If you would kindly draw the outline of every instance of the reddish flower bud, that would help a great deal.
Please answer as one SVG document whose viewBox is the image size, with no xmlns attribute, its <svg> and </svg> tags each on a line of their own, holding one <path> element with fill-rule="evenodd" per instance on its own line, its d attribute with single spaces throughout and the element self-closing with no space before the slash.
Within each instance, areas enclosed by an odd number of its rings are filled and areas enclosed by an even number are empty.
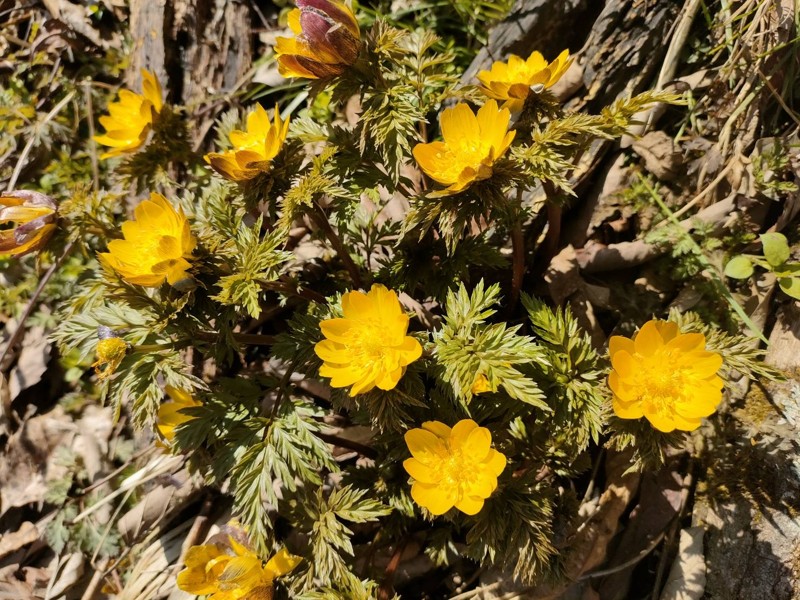
<svg viewBox="0 0 800 600">
<path fill-rule="evenodd" d="M 358 58 L 360 47 L 360 31 L 355 16 L 345 4 L 336 0 L 296 0 L 297 6 L 289 15 L 289 25 L 295 35 L 294 38 L 278 37 L 275 48 L 280 72 L 284 77 L 324 78 L 339 75 Z"/>
</svg>

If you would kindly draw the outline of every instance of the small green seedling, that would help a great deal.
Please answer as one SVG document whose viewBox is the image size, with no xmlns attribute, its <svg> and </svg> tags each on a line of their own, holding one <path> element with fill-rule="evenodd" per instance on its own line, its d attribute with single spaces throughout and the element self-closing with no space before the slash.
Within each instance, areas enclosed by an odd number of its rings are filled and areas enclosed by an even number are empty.
<svg viewBox="0 0 800 600">
<path fill-rule="evenodd" d="M 736 279 L 747 279 L 754 273 L 754 266 L 757 265 L 775 274 L 781 289 L 788 295 L 796 299 L 800 299 L 800 262 L 788 262 L 791 254 L 791 250 L 786 237 L 779 233 L 767 233 L 760 236 L 763 248 L 763 256 L 753 255 L 741 255 L 735 257 L 727 263 L 724 271 L 726 276 Z"/>
</svg>

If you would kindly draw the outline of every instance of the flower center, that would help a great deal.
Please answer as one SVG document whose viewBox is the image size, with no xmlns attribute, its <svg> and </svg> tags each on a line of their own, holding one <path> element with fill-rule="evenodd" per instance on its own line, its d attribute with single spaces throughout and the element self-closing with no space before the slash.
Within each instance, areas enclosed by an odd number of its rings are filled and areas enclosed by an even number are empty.
<svg viewBox="0 0 800 600">
<path fill-rule="evenodd" d="M 673 413 L 675 404 L 681 401 L 687 393 L 687 386 L 689 379 L 686 367 L 677 366 L 675 358 L 670 351 L 662 350 L 655 353 L 652 357 L 642 358 L 634 375 L 636 388 L 641 390 L 640 401 L 644 403 L 653 411 L 657 413 L 667 415 Z"/>
<path fill-rule="evenodd" d="M 459 499 L 463 498 L 466 490 L 469 486 L 474 474 L 478 472 L 473 457 L 457 448 L 451 448 L 448 443 L 449 457 L 438 464 L 438 474 L 441 478 L 441 485 L 457 489 L 457 495 Z"/>
<path fill-rule="evenodd" d="M 384 329 L 381 324 L 373 320 L 369 320 L 361 323 L 358 327 L 352 327 L 350 334 L 350 338 L 346 346 L 353 353 L 355 363 L 367 366 L 377 363 L 382 362 L 387 349 L 385 340 Z"/>
</svg>

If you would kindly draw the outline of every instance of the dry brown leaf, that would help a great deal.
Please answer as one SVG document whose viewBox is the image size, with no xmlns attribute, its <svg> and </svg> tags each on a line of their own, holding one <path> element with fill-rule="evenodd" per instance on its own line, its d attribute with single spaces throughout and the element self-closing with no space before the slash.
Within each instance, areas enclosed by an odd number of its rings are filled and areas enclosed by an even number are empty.
<svg viewBox="0 0 800 600">
<path fill-rule="evenodd" d="M 86 560 L 83 554 L 79 552 L 75 552 L 58 558 L 54 558 L 50 566 L 53 574 L 49 583 L 46 598 L 47 600 L 60 598 L 80 581 L 84 574 Z"/>
<path fill-rule="evenodd" d="M 705 529 L 701 527 L 693 527 L 681 530 L 678 555 L 673 564 L 659 600 L 700 600 L 703 596 L 705 590 L 706 576 L 706 568 L 703 544 Z"/>
<path fill-rule="evenodd" d="M 651 131 L 633 142 L 631 147 L 644 161 L 646 170 L 656 176 L 659 180 L 670 181 L 676 180 L 684 169 L 682 154 L 675 145 L 672 138 L 662 131 Z"/>
<path fill-rule="evenodd" d="M 39 539 L 39 532 L 35 524 L 29 521 L 25 521 L 21 525 L 18 530 L 10 533 L 4 533 L 0 539 L 0 559 Z"/>
<path fill-rule="evenodd" d="M 22 348 L 15 366 L 11 372 L 8 381 L 12 400 L 18 396 L 22 391 L 38 383 L 46 371 L 50 356 L 51 345 L 47 338 L 44 327 L 38 326 L 26 330 L 21 346 Z"/>
</svg>

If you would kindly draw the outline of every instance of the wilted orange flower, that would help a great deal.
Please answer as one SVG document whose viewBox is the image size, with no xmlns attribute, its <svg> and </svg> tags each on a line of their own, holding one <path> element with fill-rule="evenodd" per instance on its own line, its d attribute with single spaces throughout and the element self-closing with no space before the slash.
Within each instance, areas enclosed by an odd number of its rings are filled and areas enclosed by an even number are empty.
<svg viewBox="0 0 800 600">
<path fill-rule="evenodd" d="M 415 145 L 413 152 L 415 158 L 424 172 L 434 180 L 446 186 L 445 194 L 453 194 L 463 190 L 473 183 L 491 177 L 494 163 L 505 154 L 515 135 L 515 131 L 508 131 L 510 112 L 505 109 L 499 109 L 495 100 L 490 100 L 474 114 L 467 104 L 462 103 L 444 110 L 440 118 L 440 123 L 443 141 Z"/>
<path fill-rule="evenodd" d="M 260 173 L 267 171 L 272 160 L 279 152 L 288 132 L 289 120 L 281 121 L 280 115 L 277 105 L 274 114 L 274 124 L 271 124 L 267 113 L 261 105 L 257 105 L 256 109 L 248 114 L 246 122 L 246 131 L 235 130 L 230 133 L 230 140 L 234 147 L 232 150 L 222 153 L 209 153 L 203 158 L 221 175 L 233 181 L 243 181 L 251 179 Z"/>
<path fill-rule="evenodd" d="M 643 416 L 659 431 L 668 432 L 675 430 L 691 431 L 699 426 L 702 418 L 713 414 L 722 397 L 723 380 L 716 374 L 724 362 L 720 354 L 705 350 L 705 336 L 699 333 L 680 334 L 676 323 L 659 320 L 651 320 L 645 324 L 632 339 L 614 335 L 609 342 L 609 352 L 613 368 L 607 380 L 613 393 L 613 408 L 616 415 L 624 419 L 637 419 Z"/>
<path fill-rule="evenodd" d="M 287 20 L 295 38 L 277 37 L 275 49 L 280 74 L 285 77 L 300 77 L 313 79 L 329 77 L 338 75 L 355 62 L 359 54 L 360 44 L 360 30 L 356 19 L 350 8 L 342 2 L 335 0 L 296 0 L 297 8 L 291 11 Z"/>
<path fill-rule="evenodd" d="M 533 52 L 527 60 L 512 54 L 507 63 L 500 61 L 494 62 L 490 70 L 483 70 L 478 74 L 478 78 L 481 83 L 481 89 L 488 97 L 498 100 L 504 101 L 503 107 L 513 112 L 521 111 L 528 96 L 532 91 L 537 92 L 552 87 L 561 77 L 571 64 L 568 50 L 564 50 L 553 62 L 548 63 L 539 52 Z"/>
<path fill-rule="evenodd" d="M 118 272 L 122 278 L 131 283 L 149 287 L 157 287 L 166 280 L 172 285 L 177 287 L 190 278 L 187 272 L 196 242 L 184 213 L 181 209 L 176 210 L 163 196 L 152 192 L 150 198 L 141 202 L 134 211 L 135 220 L 125 222 L 122 226 L 123 240 L 113 240 L 108 245 L 109 252 L 98 255 L 101 261 Z"/>
<path fill-rule="evenodd" d="M 173 441 L 175 434 L 175 428 L 184 423 L 195 418 L 183 412 L 183 409 L 203 405 L 197 400 L 187 391 L 167 385 L 165 389 L 171 400 L 160 405 L 157 417 L 157 428 L 162 437 L 169 443 Z"/>
<path fill-rule="evenodd" d="M 56 215 L 57 205 L 50 197 L 38 192 L 23 190 L 0 193 L 0 242 L 0 255 L 20 256 L 42 249 L 54 232 L 56 227 Z M 6 228 L 8 224 L 12 224 L 10 228 Z"/>
<path fill-rule="evenodd" d="M 344 318 L 329 319 L 320 323 L 321 330 L 326 339 L 316 344 L 315 353 L 325 362 L 320 369 L 320 375 L 331 378 L 331 386 L 337 388 L 351 386 L 350 397 L 369 391 L 376 387 L 385 390 L 394 389 L 409 364 L 420 358 L 423 349 L 416 339 L 407 335 L 409 319 L 403 310 L 396 293 L 376 283 L 366 295 L 359 290 L 343 294 L 341 304 Z"/>
<path fill-rule="evenodd" d="M 160 112 L 163 106 L 162 90 L 160 84 L 153 74 L 143 69 L 141 72 L 143 81 L 143 95 L 137 94 L 126 89 L 119 90 L 119 102 L 112 102 L 108 107 L 109 115 L 100 117 L 100 122 L 106 130 L 106 134 L 94 136 L 95 141 L 112 149 L 101 155 L 102 159 L 136 152 L 144 143 L 156 117 Z"/>
<path fill-rule="evenodd" d="M 185 567 L 177 576 L 177 585 L 179 589 L 194 595 L 208 595 L 208 600 L 240 600 L 254 598 L 271 598 L 271 590 L 275 579 L 292 571 L 299 563 L 301 559 L 288 553 L 286 549 L 282 549 L 265 563 L 252 549 L 228 535 L 226 541 L 189 547 L 184 559 Z"/>
<path fill-rule="evenodd" d="M 422 428 L 409 430 L 404 437 L 413 458 L 406 459 L 402 465 L 414 480 L 411 490 L 412 497 L 416 503 L 427 509 L 434 515 L 444 514 L 453 507 L 469 515 L 477 514 L 483 507 L 485 501 L 497 487 L 497 479 L 506 466 L 506 456 L 491 447 L 491 434 L 488 429 L 479 426 L 473 420 L 467 419 L 458 422 L 452 429 L 441 422 L 433 421 L 423 423 Z"/>
</svg>

